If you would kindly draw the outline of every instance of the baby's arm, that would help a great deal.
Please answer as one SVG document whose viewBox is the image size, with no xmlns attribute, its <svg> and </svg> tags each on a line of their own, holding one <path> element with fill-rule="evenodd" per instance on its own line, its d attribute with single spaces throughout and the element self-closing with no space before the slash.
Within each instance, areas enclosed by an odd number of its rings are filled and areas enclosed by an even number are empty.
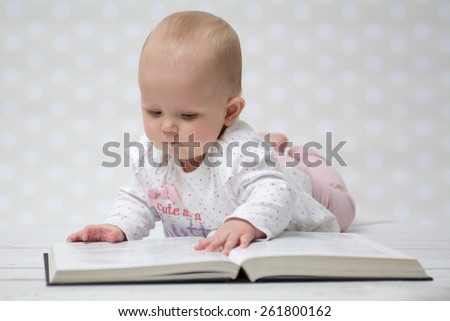
<svg viewBox="0 0 450 321">
<path fill-rule="evenodd" d="M 200 240 L 195 247 L 196 250 L 214 251 L 219 248 L 223 248 L 221 254 L 228 255 L 233 248 L 239 245 L 243 248 L 246 248 L 253 240 L 261 238 L 266 238 L 265 234 L 246 221 L 238 218 L 232 218 L 228 220 L 217 229 L 213 235 L 205 239 Z"/>
<path fill-rule="evenodd" d="M 68 236 L 66 240 L 68 242 L 110 242 L 112 243 L 126 241 L 126 237 L 122 230 L 114 225 L 108 224 L 97 224 L 93 225 L 89 225 L 81 230 L 74 233 Z"/>
</svg>

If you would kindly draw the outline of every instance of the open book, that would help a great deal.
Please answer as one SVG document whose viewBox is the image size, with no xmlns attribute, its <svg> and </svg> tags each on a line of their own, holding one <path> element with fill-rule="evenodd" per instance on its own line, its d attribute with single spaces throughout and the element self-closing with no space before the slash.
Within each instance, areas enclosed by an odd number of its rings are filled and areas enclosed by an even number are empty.
<svg viewBox="0 0 450 321">
<path fill-rule="evenodd" d="M 285 232 L 271 241 L 254 242 L 246 249 L 234 248 L 228 257 L 216 252 L 195 251 L 194 246 L 200 239 L 194 237 L 154 239 L 116 243 L 57 243 L 52 246 L 46 262 L 47 284 L 65 284 L 151 282 L 214 280 L 229 279 L 236 279 L 240 271 L 244 271 L 247 278 L 252 282 L 260 280 L 317 279 L 323 280 L 332 279 L 354 280 L 369 279 L 431 279 L 426 273 L 417 260 L 402 253 L 379 244 L 357 234 L 348 233 Z"/>
</svg>

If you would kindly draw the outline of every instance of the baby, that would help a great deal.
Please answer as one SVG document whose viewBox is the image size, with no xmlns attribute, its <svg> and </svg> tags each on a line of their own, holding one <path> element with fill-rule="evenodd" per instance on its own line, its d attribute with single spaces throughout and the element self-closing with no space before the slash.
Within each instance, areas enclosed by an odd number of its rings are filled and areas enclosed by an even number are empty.
<svg viewBox="0 0 450 321">
<path fill-rule="evenodd" d="M 267 149 L 267 143 L 244 122 L 238 119 L 246 103 L 241 96 L 242 57 L 239 40 L 235 31 L 227 22 L 209 13 L 191 11 L 174 13 L 162 20 L 146 39 L 140 58 L 139 79 L 142 112 L 145 134 L 140 140 L 143 148 L 130 149 L 132 176 L 129 186 L 120 189 L 108 218 L 104 224 L 89 225 L 66 238 L 71 242 L 103 241 L 118 242 L 144 238 L 159 220 L 167 237 L 203 236 L 196 246 L 197 250 L 215 251 L 220 248 L 225 256 L 236 246 L 247 247 L 253 240 L 269 240 L 285 230 L 336 232 L 344 230 L 351 224 L 355 213 L 353 201 L 336 171 L 325 164 L 324 158 L 313 152 L 299 153 L 300 147 L 291 148 L 290 155 L 295 157 L 297 166 L 290 166 L 292 158 L 278 159 L 274 148 Z M 272 135 L 278 147 L 287 141 L 282 136 Z M 308 168 L 304 163 L 316 165 Z"/>
</svg>

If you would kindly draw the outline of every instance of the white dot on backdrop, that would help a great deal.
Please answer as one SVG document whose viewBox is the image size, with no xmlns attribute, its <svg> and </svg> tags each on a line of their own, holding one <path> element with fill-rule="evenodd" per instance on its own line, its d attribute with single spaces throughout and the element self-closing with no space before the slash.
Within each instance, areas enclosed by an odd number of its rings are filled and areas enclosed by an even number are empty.
<svg viewBox="0 0 450 321">
<path fill-rule="evenodd" d="M 16 2 L 8 2 L 5 6 L 4 8 L 5 16 L 10 19 L 16 19 L 20 17 L 22 13 L 22 8 L 20 4 Z"/>
<path fill-rule="evenodd" d="M 268 61 L 269 68 L 273 71 L 278 72 L 283 71 L 281 70 L 285 69 L 285 65 L 286 65 L 284 57 L 280 55 L 275 55 L 271 57 L 270 57 Z"/>
<path fill-rule="evenodd" d="M 245 14 L 247 18 L 251 21 L 255 21 L 260 20 L 263 16 L 263 10 L 261 6 L 261 5 L 254 3 L 249 5 L 248 5 L 245 10 Z"/>
<path fill-rule="evenodd" d="M 421 39 L 425 39 L 429 37 L 430 33 L 430 29 L 428 24 L 424 23 L 418 23 L 413 26 L 413 33 L 415 37 Z"/>
<path fill-rule="evenodd" d="M 449 54 L 450 52 L 450 38 L 443 38 L 445 39 L 441 39 L 439 43 L 439 49 L 442 53 L 447 54 Z"/>
<path fill-rule="evenodd" d="M 141 122 L 136 119 L 132 118 L 127 118 L 122 121 L 121 128 L 124 133 L 128 133 L 133 134 L 141 131 Z"/>
<path fill-rule="evenodd" d="M 357 118 L 359 113 L 358 112 L 359 109 L 358 108 L 356 104 L 352 103 L 347 103 L 341 108 L 341 112 L 344 118 L 348 120 L 353 120 Z"/>
<path fill-rule="evenodd" d="M 117 82 L 118 78 L 117 73 L 115 70 L 111 69 L 107 69 L 101 72 L 100 78 L 103 84 L 108 86 L 113 85 Z"/>
<path fill-rule="evenodd" d="M 308 38 L 300 37 L 301 38 L 297 38 L 294 42 L 294 49 L 297 53 L 304 54 L 308 53 L 310 51 L 311 47 L 310 41 Z"/>
<path fill-rule="evenodd" d="M 27 118 L 24 122 L 24 128 L 28 133 L 33 134 L 34 134 L 40 131 L 42 127 L 42 123 L 40 119 L 33 117 L 29 117 L 31 118 Z"/>
<path fill-rule="evenodd" d="M 411 209 L 409 204 L 408 203 L 403 201 L 399 201 L 399 202 L 394 203 L 393 209 L 393 213 L 395 217 L 400 219 L 404 219 L 410 216 Z"/>
<path fill-rule="evenodd" d="M 61 150 L 65 148 L 67 144 L 67 139 L 65 135 L 61 133 L 54 133 L 49 136 L 48 141 L 50 147 L 57 150 Z"/>
<path fill-rule="evenodd" d="M 367 38 L 374 40 L 380 37 L 382 32 L 382 30 L 381 26 L 375 23 L 371 23 L 371 24 L 366 25 L 364 29 L 364 32 Z"/>
<path fill-rule="evenodd" d="M 297 103 L 294 107 L 294 115 L 295 115 L 297 119 L 303 120 L 308 118 L 310 116 L 311 108 L 307 103 Z"/>
<path fill-rule="evenodd" d="M 397 185 L 404 185 L 408 183 L 410 179 L 410 175 L 408 171 L 406 169 L 402 168 L 399 168 L 392 171 L 391 177 L 392 181 Z"/>
<path fill-rule="evenodd" d="M 68 50 L 70 43 L 70 42 L 67 36 L 56 36 L 53 38 L 52 45 L 53 49 L 58 52 L 64 52 Z"/>
<path fill-rule="evenodd" d="M 89 187 L 85 183 L 81 182 L 76 182 L 71 186 L 70 191 L 73 196 L 78 198 L 82 198 L 87 196 L 89 191 Z"/>
<path fill-rule="evenodd" d="M 269 36 L 275 39 L 280 39 L 284 37 L 286 33 L 286 26 L 280 23 L 273 23 L 269 28 L 268 32 Z"/>
<path fill-rule="evenodd" d="M 316 125 L 316 129 L 317 133 L 322 134 L 328 132 L 333 132 L 334 127 L 332 122 L 329 120 L 320 120 Z"/>
<path fill-rule="evenodd" d="M 341 50 L 346 54 L 353 54 L 357 53 L 359 47 L 358 43 L 355 39 L 350 37 L 346 37 L 341 43 Z"/>
<path fill-rule="evenodd" d="M 110 102 L 104 102 L 100 105 L 99 110 L 99 112 L 102 117 L 110 118 L 114 117 L 117 113 L 117 107 L 114 103 Z"/>
<path fill-rule="evenodd" d="M 374 185 L 376 184 L 372 185 L 371 185 L 367 188 L 366 193 L 368 199 L 373 202 L 378 202 L 382 201 L 383 198 L 385 193 L 383 187 L 379 185 Z"/>
<path fill-rule="evenodd" d="M 36 102 L 42 99 L 42 90 L 40 86 L 35 84 L 32 84 L 26 88 L 25 95 L 27 100 L 31 102 Z"/>
<path fill-rule="evenodd" d="M 392 72 L 390 76 L 390 81 L 393 85 L 401 87 L 401 86 L 405 86 L 408 80 L 408 76 L 404 71 L 400 70 L 396 70 Z"/>
<path fill-rule="evenodd" d="M 418 88 L 414 93 L 414 98 L 417 102 L 425 104 L 426 103 L 430 102 L 432 95 L 429 90 L 428 88 Z"/>
<path fill-rule="evenodd" d="M 284 101 L 286 94 L 284 88 L 280 87 L 274 87 L 268 91 L 268 95 L 270 102 L 274 103 L 275 104 L 282 104 Z"/>
<path fill-rule="evenodd" d="M 3 132 L 0 136 L 0 144 L 3 148 L 8 149 L 14 147 L 16 143 L 17 140 L 16 135 L 10 132 Z"/>
<path fill-rule="evenodd" d="M 403 54 L 406 52 L 407 48 L 407 44 L 404 38 L 395 38 L 391 40 L 389 45 L 392 52 L 396 54 Z"/>
<path fill-rule="evenodd" d="M 359 81 L 359 77 L 357 73 L 355 71 L 351 70 L 346 70 L 348 71 L 344 71 L 341 77 L 341 79 L 344 85 L 348 87 L 353 87 L 357 85 Z"/>
<path fill-rule="evenodd" d="M 83 38 L 87 38 L 93 35 L 94 29 L 94 28 L 91 22 L 83 21 L 77 25 L 77 33 L 79 37 Z"/>
<path fill-rule="evenodd" d="M 443 150 L 450 151 L 450 135 L 445 135 L 443 138 L 442 136 L 441 143 Z"/>
<path fill-rule="evenodd" d="M 107 168 L 101 167 L 97 172 L 96 176 L 99 180 L 99 181 L 104 183 L 108 183 L 113 181 L 116 175 L 116 169 L 112 168 Z"/>
<path fill-rule="evenodd" d="M 382 99 L 382 91 L 378 88 L 373 87 L 368 89 L 365 92 L 365 98 L 367 102 L 371 104 L 375 104 L 379 103 Z"/>
<path fill-rule="evenodd" d="M 280 120 L 274 120 L 269 122 L 268 127 L 267 127 L 269 132 L 286 132 L 286 124 L 284 121 Z"/>
<path fill-rule="evenodd" d="M 43 59 L 41 54 L 35 52 L 28 55 L 27 62 L 28 67 L 33 70 L 37 70 L 41 68 L 43 65 Z"/>
<path fill-rule="evenodd" d="M 21 40 L 18 36 L 10 34 L 12 35 L 6 35 L 4 42 L 4 46 L 6 50 L 11 52 L 15 52 L 20 49 L 21 45 Z"/>
<path fill-rule="evenodd" d="M 87 53 L 80 53 L 76 59 L 76 65 L 79 69 L 84 70 L 90 69 L 93 64 L 93 59 L 91 55 Z"/>
<path fill-rule="evenodd" d="M 134 53 L 125 55 L 122 61 L 123 66 L 128 70 L 132 70 L 133 71 L 137 70 L 139 62 L 139 55 Z"/>
<path fill-rule="evenodd" d="M 127 86 L 123 89 L 122 94 L 122 98 L 125 102 L 130 104 L 134 103 L 138 103 L 140 99 L 140 93 L 138 88 L 136 87 L 138 86 Z"/>
<path fill-rule="evenodd" d="M 323 104 L 327 104 L 331 103 L 334 97 L 334 95 L 333 90 L 328 87 L 320 87 L 316 92 L 316 97 L 319 103 Z"/>
<path fill-rule="evenodd" d="M 156 21 L 159 21 L 163 19 L 166 15 L 167 9 L 165 5 L 161 3 L 153 3 L 149 6 L 149 10 L 148 11 L 150 15 L 150 17 Z"/>
<path fill-rule="evenodd" d="M 320 38 L 325 40 L 331 38 L 334 32 L 334 30 L 332 26 L 330 24 L 326 23 L 321 23 L 317 28 L 317 30 L 316 31 L 319 37 Z"/>
<path fill-rule="evenodd" d="M 29 23 L 28 28 L 28 32 L 31 36 L 36 37 L 38 37 L 44 34 L 45 28 L 41 21 L 33 21 Z"/>
<path fill-rule="evenodd" d="M 262 81 L 262 76 L 260 71 L 258 70 L 250 70 L 244 74 L 244 81 L 246 84 L 247 85 L 253 87 L 257 87 L 261 85 Z"/>
<path fill-rule="evenodd" d="M 119 10 L 118 6 L 114 3 L 111 2 L 106 4 L 102 7 L 102 16 L 107 20 L 112 20 L 116 18 L 118 16 Z"/>
<path fill-rule="evenodd" d="M 450 87 L 450 71 L 445 71 L 441 73 L 440 78 L 440 83 L 445 87 Z"/>
<path fill-rule="evenodd" d="M 112 203 L 111 199 L 107 198 L 100 198 L 102 199 L 98 199 L 95 203 L 95 208 L 97 212 L 103 215 L 104 215 L 110 211 L 112 204 Z"/>
<path fill-rule="evenodd" d="M 66 84 L 69 78 L 69 74 L 66 69 L 62 68 L 58 68 L 52 72 L 51 78 L 53 82 L 54 83 L 58 85 L 62 85 Z"/>
<path fill-rule="evenodd" d="M 316 60 L 316 64 L 319 70 L 326 71 L 330 71 L 333 67 L 333 62 L 332 58 L 328 55 L 320 55 Z"/>
<path fill-rule="evenodd" d="M 359 10 L 358 9 L 355 5 L 349 4 L 345 5 L 341 8 L 341 18 L 345 21 L 349 22 L 353 22 L 357 20 L 359 14 Z"/>
<path fill-rule="evenodd" d="M 398 136 L 394 136 L 391 141 L 391 145 L 392 149 L 396 152 L 403 152 L 407 150 L 409 146 L 409 142 L 408 138 L 402 135 L 396 135 Z"/>
<path fill-rule="evenodd" d="M 434 191 L 433 187 L 427 184 L 423 184 L 425 185 L 420 185 L 417 189 L 416 193 L 418 198 L 423 201 L 430 201 L 434 196 Z"/>
<path fill-rule="evenodd" d="M 365 128 L 368 135 L 373 136 L 377 136 L 381 135 L 383 131 L 383 127 L 382 123 L 378 120 L 371 120 L 367 122 Z"/>
<path fill-rule="evenodd" d="M 359 140 L 356 136 L 349 136 L 344 139 L 345 146 L 344 147 L 345 151 L 352 152 L 354 152 L 358 150 L 360 145 Z"/>
<path fill-rule="evenodd" d="M 397 103 L 393 105 L 391 109 L 391 115 L 396 119 L 405 119 L 408 115 L 408 108 L 402 103 Z"/>
<path fill-rule="evenodd" d="M 8 211 L 12 207 L 12 203 L 10 197 L 5 195 L 0 195 L 0 212 Z"/>
<path fill-rule="evenodd" d="M 297 72 L 296 72 L 294 76 L 294 83 L 299 87 L 304 88 L 302 87 L 306 87 L 310 84 L 311 80 L 310 74 L 306 71 L 302 71 L 304 70 Z"/>
<path fill-rule="evenodd" d="M 250 54 L 257 54 L 261 52 L 263 47 L 263 45 L 261 39 L 257 37 L 253 36 L 252 36 L 248 38 L 247 39 L 244 43 L 244 50 Z"/>
<path fill-rule="evenodd" d="M 365 60 L 365 67 L 370 71 L 374 71 L 372 72 L 378 71 L 380 70 L 382 66 L 382 62 L 380 57 L 375 55 L 369 55 Z"/>
<path fill-rule="evenodd" d="M 450 103 L 448 103 L 444 104 L 441 108 L 441 114 L 444 118 L 449 119 L 450 119 Z"/>
<path fill-rule="evenodd" d="M 68 107 L 66 102 L 64 101 L 56 101 L 51 105 L 50 110 L 51 114 L 55 117 L 59 118 L 63 118 L 67 116 L 68 112 Z"/>
<path fill-rule="evenodd" d="M 414 59 L 414 63 L 413 61 L 415 68 L 419 71 L 428 71 L 430 68 L 430 60 L 428 56 L 420 55 L 422 56 L 418 56 Z"/>
<path fill-rule="evenodd" d="M 66 171 L 62 166 L 54 165 L 56 166 L 52 166 L 47 169 L 47 178 L 53 181 L 59 181 L 63 180 L 66 176 Z"/>
<path fill-rule="evenodd" d="M 141 28 L 137 23 L 133 22 L 129 22 L 123 27 L 123 31 L 126 36 L 130 38 L 136 38 L 140 37 L 141 33 Z"/>
<path fill-rule="evenodd" d="M 64 2 L 57 2 L 53 7 L 53 13 L 54 17 L 60 20 L 62 20 L 67 19 L 70 15 L 71 10 L 69 4 L 68 4 Z"/>
<path fill-rule="evenodd" d="M 80 150 L 78 151 L 77 151 L 73 154 L 72 159 L 73 163 L 78 167 L 84 167 L 88 165 L 89 165 L 90 160 L 90 156 L 88 152 L 84 150 Z"/>
<path fill-rule="evenodd" d="M 21 75 L 19 71 L 17 69 L 13 68 L 6 68 L 3 73 L 3 79 L 5 83 L 12 85 L 16 85 L 19 81 L 21 77 Z"/>
<path fill-rule="evenodd" d="M 432 155 L 427 152 L 422 152 L 418 154 L 416 158 L 416 164 L 419 168 L 426 169 L 430 168 L 433 164 L 434 160 Z"/>
<path fill-rule="evenodd" d="M 433 126 L 430 121 L 424 120 L 420 120 L 416 122 L 415 126 L 415 130 L 418 135 L 422 136 L 426 136 L 430 134 L 433 128 Z"/>
<path fill-rule="evenodd" d="M 398 22 L 402 21 L 406 18 L 407 14 L 407 12 L 406 8 L 402 5 L 397 3 L 398 4 L 395 4 L 390 8 L 389 13 L 391 20 Z"/>
<path fill-rule="evenodd" d="M 382 168 L 383 163 L 383 157 L 381 154 L 377 153 L 369 153 L 366 158 L 366 165 L 368 168 L 373 170 Z"/>
<path fill-rule="evenodd" d="M 21 224 L 23 225 L 32 224 L 35 222 L 36 218 L 36 213 L 26 212 L 24 213 L 19 213 L 17 217 L 17 223 Z"/>
<path fill-rule="evenodd" d="M 116 38 L 112 36 L 106 36 L 101 43 L 102 49 L 107 53 L 112 53 L 116 51 L 118 47 L 118 42 Z"/>
<path fill-rule="evenodd" d="M 74 123 L 74 128 L 76 133 L 79 134 L 87 134 L 91 131 L 92 127 L 92 124 L 90 120 L 86 119 L 77 119 Z"/>
<path fill-rule="evenodd" d="M 25 150 L 22 155 L 22 160 L 25 165 L 30 166 L 35 166 L 40 162 L 41 158 L 41 156 L 39 152 L 35 150 L 31 149 L 27 150 Z"/>
<path fill-rule="evenodd" d="M 346 168 L 342 170 L 341 169 L 341 173 L 346 185 L 351 186 L 357 186 L 359 182 L 360 178 L 360 175 L 358 171 L 354 169 Z"/>
<path fill-rule="evenodd" d="M 450 185 L 450 169 L 445 169 L 442 175 L 442 178 L 445 184 Z"/>
<path fill-rule="evenodd" d="M 439 7 L 438 12 L 439 16 L 441 20 L 448 22 L 450 21 L 450 4 L 443 4 Z"/>
<path fill-rule="evenodd" d="M 301 22 L 304 22 L 309 20 L 311 15 L 311 11 L 310 7 L 306 4 L 300 4 L 296 6 L 293 13 L 295 19 Z"/>
<path fill-rule="evenodd" d="M 247 103 L 245 108 L 244 109 L 243 115 L 245 118 L 255 120 L 260 119 L 263 113 L 263 109 L 261 106 L 258 102 L 254 101 L 255 102 L 251 102 Z"/>
<path fill-rule="evenodd" d="M 72 214 L 69 218 L 69 223 L 75 225 L 85 225 L 88 223 L 88 219 L 87 219 L 86 215 L 82 214 L 74 213 L 76 214 Z"/>
<path fill-rule="evenodd" d="M 21 185 L 20 189 L 22 194 L 25 196 L 31 196 L 35 195 L 38 189 L 37 184 L 33 181 L 27 180 L 29 181 L 24 181 Z"/>
<path fill-rule="evenodd" d="M 8 117 L 12 117 L 17 115 L 19 111 L 16 101 L 7 99 L 6 99 L 2 101 L 1 108 L 1 112 L 3 116 Z"/>
<path fill-rule="evenodd" d="M 88 86 L 78 86 L 75 90 L 75 98 L 80 102 L 86 102 L 90 100 L 92 95 L 92 91 L 90 87 Z"/>
<path fill-rule="evenodd" d="M 13 167 L 9 165 L 0 165 L 0 180 L 3 181 L 7 181 L 11 180 L 14 176 L 15 175 L 15 171 Z"/>
<path fill-rule="evenodd" d="M 61 212 L 62 208 L 63 210 L 64 203 L 62 199 L 58 197 L 52 196 L 46 199 L 44 203 L 44 206 L 47 211 L 53 213 Z"/>
</svg>

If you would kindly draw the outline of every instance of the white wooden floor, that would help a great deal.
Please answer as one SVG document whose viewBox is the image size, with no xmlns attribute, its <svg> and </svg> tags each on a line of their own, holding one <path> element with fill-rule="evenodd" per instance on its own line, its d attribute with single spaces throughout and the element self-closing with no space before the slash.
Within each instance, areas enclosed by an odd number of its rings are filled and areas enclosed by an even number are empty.
<svg viewBox="0 0 450 321">
<path fill-rule="evenodd" d="M 45 283 L 42 253 L 47 251 L 51 243 L 64 240 L 67 235 L 80 227 L 76 226 L 40 226 L 13 228 L 0 230 L 0 300 L 179 300 L 284 300 L 416 300 L 450 300 L 450 227 L 411 226 L 389 222 L 380 222 L 368 224 L 355 224 L 350 231 L 359 233 L 381 243 L 416 257 L 434 280 L 430 281 L 397 281 L 361 282 L 305 282 L 283 283 L 225 283 L 133 285 L 75 286 L 59 286 L 47 287 Z"/>
</svg>

